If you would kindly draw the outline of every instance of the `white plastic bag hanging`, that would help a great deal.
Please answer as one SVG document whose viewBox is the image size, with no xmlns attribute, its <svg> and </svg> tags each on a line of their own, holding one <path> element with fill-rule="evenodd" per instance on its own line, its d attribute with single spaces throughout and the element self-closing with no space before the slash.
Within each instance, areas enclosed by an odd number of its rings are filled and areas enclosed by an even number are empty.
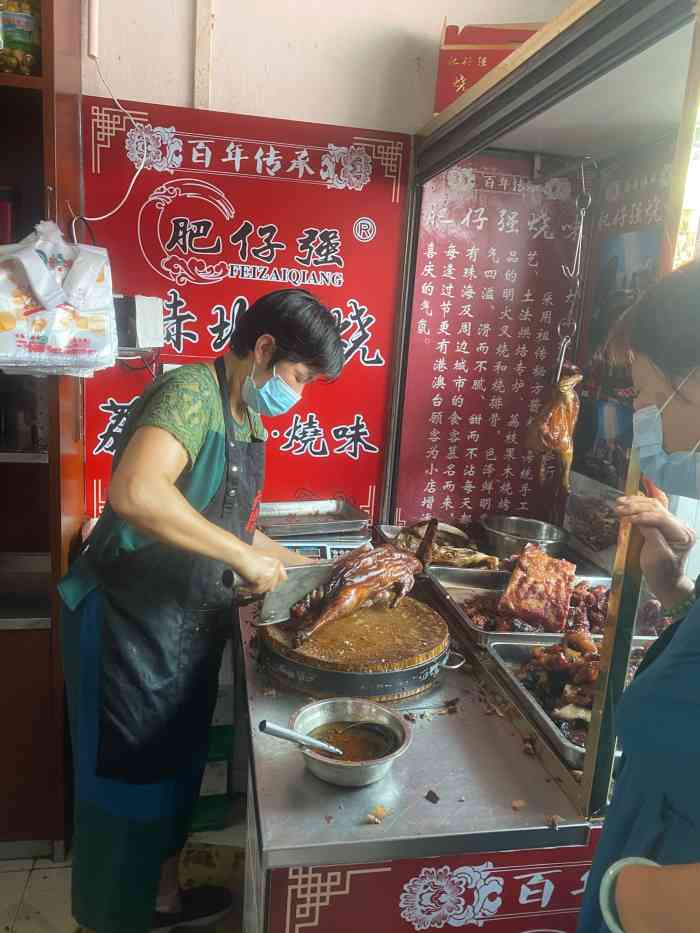
<svg viewBox="0 0 700 933">
<path fill-rule="evenodd" d="M 89 376 L 95 371 L 115 365 L 117 351 L 117 336 L 109 258 L 106 250 L 100 247 L 67 243 L 54 222 L 42 222 L 36 228 L 36 232 L 17 244 L 0 248 L 0 369 Z"/>
</svg>

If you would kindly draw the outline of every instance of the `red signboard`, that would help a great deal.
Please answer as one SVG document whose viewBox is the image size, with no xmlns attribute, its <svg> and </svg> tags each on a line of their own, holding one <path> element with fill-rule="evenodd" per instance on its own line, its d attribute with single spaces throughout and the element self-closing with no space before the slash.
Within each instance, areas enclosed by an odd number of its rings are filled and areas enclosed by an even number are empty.
<svg viewBox="0 0 700 933">
<path fill-rule="evenodd" d="M 300 933 L 311 928 L 321 933 L 352 933 L 359 929 L 373 931 L 425 931 L 433 929 L 484 927 L 492 933 L 574 933 L 599 832 L 593 831 L 588 846 L 485 853 L 419 860 L 408 860 L 353 866 L 299 867 L 272 871 L 268 933 Z"/>
<path fill-rule="evenodd" d="M 151 373 L 138 361 L 119 363 L 116 367 L 98 372 L 94 377 L 85 381 L 84 401 L 86 414 L 85 425 L 86 479 L 86 512 L 90 517 L 100 516 L 106 502 L 108 484 L 115 450 L 131 404 L 151 381 Z"/>
<path fill-rule="evenodd" d="M 224 352 L 238 314 L 263 293 L 285 286 L 307 287 L 331 308 L 340 325 L 345 347 L 346 368 L 336 384 L 311 386 L 291 414 L 269 421 L 267 500 L 344 496 L 374 514 L 382 472 L 393 333 L 399 294 L 402 227 L 411 140 L 403 135 L 135 103 L 127 104 L 130 120 L 107 99 L 84 99 L 85 186 L 87 215 L 103 215 L 121 199 L 139 165 L 146 163 L 124 207 L 112 219 L 94 224 L 99 243 L 109 249 L 116 292 L 162 297 L 165 303 L 166 346 L 162 362 L 210 359 Z M 103 501 L 112 457 L 87 442 L 86 485 L 88 511 L 94 515 L 93 487 L 99 482 Z M 92 439 L 105 429 L 109 416 L 101 378 L 86 392 L 86 422 Z M 108 388 L 116 404 L 127 405 L 134 393 L 129 374 L 115 370 Z"/>
<path fill-rule="evenodd" d="M 576 232 L 575 207 L 570 180 L 554 179 L 541 186 L 532 182 L 529 159 L 483 156 L 459 163 L 425 186 L 416 267 L 395 518 L 398 523 L 431 515 L 465 524 L 493 512 L 543 517 L 550 514 L 554 488 L 551 480 L 541 481 L 538 458 L 524 446 L 526 424 L 539 411 L 548 392 L 559 347 L 557 326 L 574 313 L 575 294 L 561 267 L 573 258 Z"/>
<path fill-rule="evenodd" d="M 443 32 L 439 56 L 434 110 L 437 115 L 482 78 L 536 32 L 536 28 L 529 26 L 498 27 L 472 26 L 459 27 L 446 25 Z"/>
</svg>

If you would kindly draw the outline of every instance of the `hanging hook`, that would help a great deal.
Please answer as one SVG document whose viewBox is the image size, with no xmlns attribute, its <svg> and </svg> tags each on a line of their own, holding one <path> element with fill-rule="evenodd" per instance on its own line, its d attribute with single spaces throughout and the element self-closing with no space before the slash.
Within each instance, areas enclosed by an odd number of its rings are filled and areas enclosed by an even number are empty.
<svg viewBox="0 0 700 933">
<path fill-rule="evenodd" d="M 559 321 L 557 328 L 557 334 L 560 339 L 568 337 L 572 340 L 575 335 L 577 330 L 577 323 L 574 319 L 570 318 L 565 318 Z"/>
<path fill-rule="evenodd" d="M 561 341 L 555 373 L 555 385 L 560 383 L 567 352 L 573 341 L 578 327 L 577 322 L 574 318 L 574 309 L 579 299 L 581 290 L 581 275 L 583 252 L 583 239 L 586 215 L 592 204 L 592 196 L 586 185 L 586 165 L 591 164 L 597 171 L 598 163 L 591 156 L 585 156 L 579 164 L 580 184 L 580 189 L 577 195 L 575 204 L 577 217 L 577 228 L 575 252 L 571 266 L 562 263 L 562 272 L 565 277 L 574 280 L 573 299 L 570 309 L 568 318 L 560 321 L 557 330 L 558 335 Z"/>
<path fill-rule="evenodd" d="M 572 342 L 577 330 L 577 322 L 571 318 L 560 320 L 557 329 L 557 334 L 561 340 L 555 373 L 554 385 L 558 385 L 560 381 L 567 352 Z"/>
<path fill-rule="evenodd" d="M 579 167 L 580 177 L 580 189 L 575 202 L 577 217 L 577 241 L 572 266 L 562 265 L 562 272 L 568 279 L 576 279 L 576 290 L 579 288 L 583 246 L 583 234 L 586 214 L 592 204 L 592 197 L 586 186 L 585 167 L 589 161 L 597 168 L 597 163 L 592 157 L 586 156 L 580 163 Z"/>
</svg>

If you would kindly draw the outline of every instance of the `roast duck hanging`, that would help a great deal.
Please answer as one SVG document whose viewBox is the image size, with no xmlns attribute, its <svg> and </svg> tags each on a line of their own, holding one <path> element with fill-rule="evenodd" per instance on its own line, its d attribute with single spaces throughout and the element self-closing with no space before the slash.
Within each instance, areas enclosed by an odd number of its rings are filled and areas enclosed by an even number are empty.
<svg viewBox="0 0 700 933">
<path fill-rule="evenodd" d="M 354 551 L 336 563 L 329 579 L 324 585 L 308 594 L 291 608 L 291 619 L 297 623 L 294 633 L 294 645 L 298 647 L 306 641 L 321 627 L 345 617 L 361 609 L 381 606 L 394 609 L 413 587 L 415 575 L 422 572 L 424 563 L 430 562 L 438 521 L 432 520 L 429 524 L 416 555 L 387 544 L 376 548 L 368 544 Z"/>
<path fill-rule="evenodd" d="M 558 457 L 560 464 L 561 485 L 568 495 L 571 490 L 571 473 L 574 451 L 574 433 L 579 414 L 580 404 L 576 389 L 583 377 L 579 369 L 568 364 L 562 368 L 562 372 L 547 401 L 539 413 L 528 425 L 526 436 L 526 444 L 528 448 L 542 455 L 540 466 L 540 481 L 544 484 L 546 477 L 546 454 L 553 454 Z"/>
</svg>

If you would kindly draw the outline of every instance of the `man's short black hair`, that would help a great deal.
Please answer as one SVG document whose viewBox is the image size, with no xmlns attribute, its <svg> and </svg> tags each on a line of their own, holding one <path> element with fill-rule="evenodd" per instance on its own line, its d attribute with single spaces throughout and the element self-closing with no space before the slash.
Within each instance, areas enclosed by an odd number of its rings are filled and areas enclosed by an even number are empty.
<svg viewBox="0 0 700 933">
<path fill-rule="evenodd" d="M 303 289 L 291 288 L 273 291 L 261 297 L 239 316 L 230 341 L 230 348 L 237 357 L 243 358 L 253 351 L 260 336 L 268 334 L 276 340 L 276 350 L 272 360 L 272 366 L 283 360 L 302 363 L 315 372 L 330 379 L 336 378 L 342 370 L 344 359 L 343 348 L 339 330 L 332 314 L 314 295 Z"/>
</svg>

